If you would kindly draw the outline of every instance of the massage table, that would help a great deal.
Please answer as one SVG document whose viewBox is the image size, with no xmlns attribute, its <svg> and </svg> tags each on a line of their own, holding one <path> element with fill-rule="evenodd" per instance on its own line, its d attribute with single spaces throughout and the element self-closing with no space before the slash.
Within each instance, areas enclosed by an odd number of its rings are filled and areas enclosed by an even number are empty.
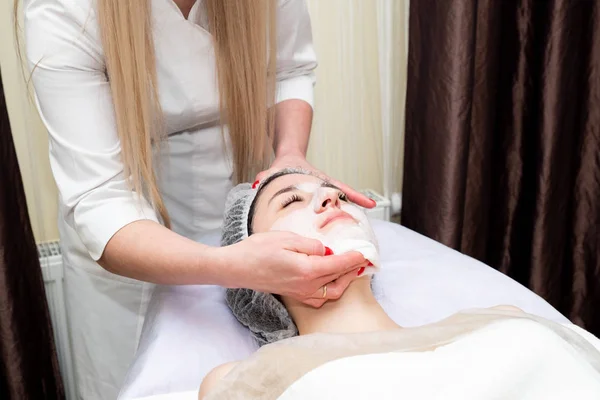
<svg viewBox="0 0 600 400">
<path fill-rule="evenodd" d="M 568 320 L 542 298 L 507 276 L 480 262 L 399 225 L 379 220 L 371 220 L 372 225 L 379 241 L 382 270 L 374 277 L 373 289 L 376 297 L 389 315 L 401 326 L 410 327 L 436 322 L 461 310 L 472 308 L 484 308 L 499 305 L 514 305 L 529 313 L 560 323 L 569 324 Z M 214 367 L 226 362 L 244 359 L 258 348 L 247 330 L 231 314 L 224 300 L 224 288 L 212 286 L 157 286 L 150 301 L 137 352 L 119 396 L 119 400 L 196 399 L 199 386 L 204 376 Z M 202 237 L 202 242 L 211 245 L 219 245 L 219 233 Z"/>
</svg>

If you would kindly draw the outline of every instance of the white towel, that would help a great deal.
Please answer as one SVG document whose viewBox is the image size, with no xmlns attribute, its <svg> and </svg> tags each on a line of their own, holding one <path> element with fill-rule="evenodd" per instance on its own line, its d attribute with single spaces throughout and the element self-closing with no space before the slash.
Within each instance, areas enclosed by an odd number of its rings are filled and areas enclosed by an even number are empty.
<svg viewBox="0 0 600 400">
<path fill-rule="evenodd" d="M 309 372 L 293 384 L 280 396 L 278 400 L 323 399 L 335 400 L 372 399 L 384 400 L 389 399 L 498 400 L 596 400 L 600 399 L 600 372 L 592 366 L 585 356 L 552 330 L 534 322 L 524 319 L 500 321 L 474 332 L 454 342 L 431 351 L 421 352 L 375 354 L 345 358 L 327 363 Z M 597 347 L 597 339 L 591 335 L 585 338 L 594 341 Z"/>
<path fill-rule="evenodd" d="M 373 266 L 366 268 L 363 275 L 371 275 L 380 269 L 380 259 L 377 246 L 373 242 L 362 239 L 341 239 L 339 240 L 330 242 L 330 247 L 335 254 L 342 254 L 351 251 L 358 251 L 363 255 L 365 259 L 371 262 Z"/>
</svg>

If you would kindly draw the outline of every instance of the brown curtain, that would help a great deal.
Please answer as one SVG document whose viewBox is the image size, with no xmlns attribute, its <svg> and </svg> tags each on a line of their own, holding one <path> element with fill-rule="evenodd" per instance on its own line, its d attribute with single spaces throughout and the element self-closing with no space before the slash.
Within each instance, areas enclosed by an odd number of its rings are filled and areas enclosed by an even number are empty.
<svg viewBox="0 0 600 400">
<path fill-rule="evenodd" d="M 0 399 L 20 400 L 63 399 L 64 395 L 53 339 L 53 333 L 48 310 L 41 271 L 35 243 L 28 215 L 26 201 L 10 128 L 2 82 L 0 78 Z"/>
<path fill-rule="evenodd" d="M 406 135 L 402 222 L 408 227 L 478 259 L 507 274 L 539 294 L 576 323 L 600 335 L 600 0 L 419 0 L 410 2 L 410 19 Z"/>
</svg>

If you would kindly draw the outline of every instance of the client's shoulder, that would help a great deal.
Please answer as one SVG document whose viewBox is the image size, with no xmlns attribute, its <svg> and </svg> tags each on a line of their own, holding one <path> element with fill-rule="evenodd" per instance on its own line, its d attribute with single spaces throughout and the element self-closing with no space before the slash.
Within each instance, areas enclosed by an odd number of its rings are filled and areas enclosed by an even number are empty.
<svg viewBox="0 0 600 400">
<path fill-rule="evenodd" d="M 206 376 L 203 380 L 199 390 L 199 400 L 201 400 L 215 387 L 217 383 L 235 367 L 240 362 L 234 361 L 236 362 L 231 362 L 220 365 L 212 369 Z"/>
</svg>

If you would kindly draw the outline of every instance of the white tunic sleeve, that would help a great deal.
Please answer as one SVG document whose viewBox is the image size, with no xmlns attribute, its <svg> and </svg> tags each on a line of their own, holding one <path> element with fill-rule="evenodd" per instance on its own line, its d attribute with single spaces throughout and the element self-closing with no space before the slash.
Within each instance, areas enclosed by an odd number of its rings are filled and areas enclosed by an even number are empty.
<svg viewBox="0 0 600 400">
<path fill-rule="evenodd" d="M 96 260 L 100 258 L 108 241 L 119 229 L 132 222 L 143 219 L 157 221 L 156 213 L 148 203 L 129 188 L 125 178 L 121 158 L 120 142 L 117 135 L 110 89 L 106 74 L 95 14 L 87 1 L 54 0 L 30 0 L 25 2 L 25 28 L 27 61 L 33 70 L 32 79 L 39 111 L 49 133 L 50 163 L 58 189 L 60 206 L 68 224 L 76 231 L 92 258 Z"/>
<path fill-rule="evenodd" d="M 306 101 L 312 106 L 314 97 L 313 90 L 315 79 L 314 70 L 317 65 L 316 57 L 313 45 L 310 18 L 305 0 L 280 0 L 279 5 L 277 26 L 277 95 L 276 99 L 277 103 L 290 99 L 298 99 Z"/>
</svg>

